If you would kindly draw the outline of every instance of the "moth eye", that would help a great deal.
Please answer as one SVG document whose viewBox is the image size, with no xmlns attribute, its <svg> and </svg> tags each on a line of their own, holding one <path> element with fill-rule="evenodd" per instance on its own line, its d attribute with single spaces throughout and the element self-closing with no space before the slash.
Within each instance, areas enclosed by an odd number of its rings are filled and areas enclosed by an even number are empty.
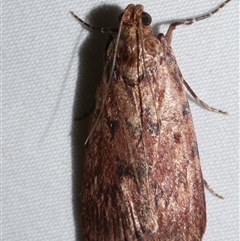
<svg viewBox="0 0 240 241">
<path fill-rule="evenodd" d="M 123 11 L 119 16 L 119 21 L 120 23 L 123 15 Z"/>
<path fill-rule="evenodd" d="M 151 24 L 152 19 L 151 18 L 151 17 L 148 13 L 144 12 L 142 12 L 142 24 L 146 26 Z"/>
</svg>

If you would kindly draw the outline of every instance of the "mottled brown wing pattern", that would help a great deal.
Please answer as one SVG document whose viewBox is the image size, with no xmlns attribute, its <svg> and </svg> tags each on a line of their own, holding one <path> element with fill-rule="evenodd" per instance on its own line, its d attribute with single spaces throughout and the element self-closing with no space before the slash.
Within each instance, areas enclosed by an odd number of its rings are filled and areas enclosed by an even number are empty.
<svg viewBox="0 0 240 241">
<path fill-rule="evenodd" d="M 183 85 L 183 79 L 177 64 L 169 42 L 163 35 L 154 36 L 151 27 L 142 25 L 141 20 L 143 9 L 141 5 L 130 5 L 125 9 L 122 19 L 122 27 L 119 42 L 114 39 L 108 48 L 105 58 L 105 71 L 97 92 L 96 101 L 96 108 L 92 118 L 91 125 L 94 129 L 89 137 L 87 145 L 82 194 L 82 224 L 86 240 L 108 240 L 112 241 L 137 240 L 167 240 L 171 241 L 188 240 L 201 240 L 206 224 L 206 215 L 203 182 L 198 153 L 197 144 L 190 111 Z M 117 54 L 113 74 L 109 77 L 115 44 L 118 44 Z"/>
</svg>

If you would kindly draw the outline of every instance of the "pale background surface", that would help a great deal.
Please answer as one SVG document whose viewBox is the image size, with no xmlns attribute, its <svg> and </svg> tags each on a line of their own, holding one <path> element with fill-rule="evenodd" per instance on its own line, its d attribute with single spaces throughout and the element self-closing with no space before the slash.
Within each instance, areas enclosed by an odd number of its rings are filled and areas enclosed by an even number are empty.
<svg viewBox="0 0 240 241">
<path fill-rule="evenodd" d="M 93 104 L 95 87 L 101 77 L 102 49 L 104 49 L 106 36 L 88 31 L 82 28 L 69 13 L 71 9 L 91 24 L 99 26 L 117 26 L 119 13 L 131 2 L 125 0 L 105 1 L 87 1 L 79 0 L 63 1 L 29 0 L 25 1 L 3 0 L 2 17 L 2 58 L 3 74 L 2 90 L 3 94 L 2 105 L 3 122 L 2 127 L 2 214 L 2 240 L 16 241 L 75 240 L 80 241 L 78 229 L 78 214 L 79 182 L 84 149 L 83 142 L 86 137 L 87 120 L 75 123 L 73 117 L 82 116 Z M 207 230 L 203 240 L 216 241 L 239 241 L 239 153 L 238 149 L 239 105 L 239 32 L 238 0 L 234 0 L 213 17 L 190 26 L 177 28 L 173 37 L 173 48 L 184 77 L 202 100 L 215 107 L 229 111 L 229 116 L 208 112 L 190 100 L 198 141 L 204 177 L 217 192 L 225 196 L 225 200 L 219 200 L 206 191 L 206 197 L 208 216 Z M 159 32 L 157 24 L 195 16 L 212 10 L 222 2 L 221 0 L 189 0 L 183 1 L 163 0 L 141 1 L 152 18 L 155 29 Z M 161 32 L 166 32 L 168 25 L 161 24 Z"/>
</svg>

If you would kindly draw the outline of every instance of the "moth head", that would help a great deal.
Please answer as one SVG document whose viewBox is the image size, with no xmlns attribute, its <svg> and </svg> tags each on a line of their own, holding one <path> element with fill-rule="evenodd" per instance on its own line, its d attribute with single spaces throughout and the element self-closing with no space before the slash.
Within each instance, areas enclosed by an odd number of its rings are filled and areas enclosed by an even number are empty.
<svg viewBox="0 0 240 241">
<path fill-rule="evenodd" d="M 119 22 L 123 21 L 123 23 L 128 24 L 139 23 L 140 21 L 143 25 L 147 26 L 150 25 L 152 20 L 150 15 L 147 13 L 143 11 L 143 6 L 139 4 L 140 5 L 135 5 L 131 4 L 127 6 L 124 12 L 120 14 L 119 18 Z"/>
</svg>

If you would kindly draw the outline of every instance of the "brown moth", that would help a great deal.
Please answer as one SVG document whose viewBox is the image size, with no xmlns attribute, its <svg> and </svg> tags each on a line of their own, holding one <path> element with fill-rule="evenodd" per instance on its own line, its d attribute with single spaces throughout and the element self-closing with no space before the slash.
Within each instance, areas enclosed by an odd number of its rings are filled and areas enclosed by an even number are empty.
<svg viewBox="0 0 240 241">
<path fill-rule="evenodd" d="M 154 35 L 150 26 L 151 20 L 150 15 L 144 12 L 142 5 L 128 5 L 121 16 L 119 29 L 115 31 L 109 28 L 95 28 L 84 22 L 72 13 L 82 23 L 92 29 L 99 30 L 114 36 L 104 56 L 104 72 L 96 94 L 96 106 L 92 116 L 89 134 L 86 144 L 86 156 L 81 201 L 82 208 L 81 213 L 82 224 L 85 240 L 92 241 L 144 241 L 149 240 L 160 241 L 193 241 L 202 240 L 206 225 L 206 211 L 204 191 L 204 182 L 200 165 L 197 143 L 191 114 L 184 87 L 185 86 L 197 101 L 209 110 L 225 114 L 227 113 L 208 106 L 197 97 L 183 78 L 178 66 L 171 46 L 172 32 L 179 25 L 187 25 L 211 16 L 231 0 L 227 0 L 213 12 L 197 18 L 172 23 L 166 35 L 160 34 Z"/>
</svg>

